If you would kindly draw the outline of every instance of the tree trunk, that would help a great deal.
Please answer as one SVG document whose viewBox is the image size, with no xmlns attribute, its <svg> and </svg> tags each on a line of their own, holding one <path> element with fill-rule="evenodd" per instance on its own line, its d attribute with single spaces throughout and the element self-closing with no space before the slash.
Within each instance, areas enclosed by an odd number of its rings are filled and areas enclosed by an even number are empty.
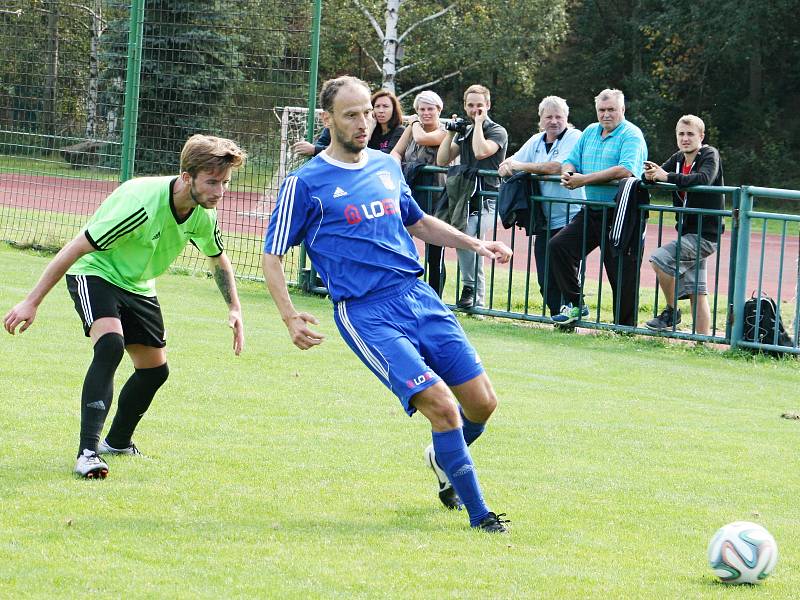
<svg viewBox="0 0 800 600">
<path fill-rule="evenodd" d="M 47 73 L 44 88 L 44 104 L 43 108 L 42 131 L 45 137 L 45 147 L 51 151 L 55 146 L 56 124 L 56 115 L 58 91 L 59 50 L 58 31 L 59 11 L 58 0 L 49 0 L 47 4 L 48 8 L 47 19 Z"/>
<path fill-rule="evenodd" d="M 96 139 L 97 135 L 98 80 L 99 76 L 99 48 L 100 38 L 104 29 L 102 17 L 102 0 L 94 0 L 94 11 L 91 17 L 91 30 L 89 76 L 87 94 L 87 116 L 85 132 L 86 139 Z"/>
<path fill-rule="evenodd" d="M 753 46 L 749 63 L 749 101 L 752 106 L 760 106 L 762 100 L 763 80 L 763 75 L 762 52 L 761 45 L 758 39 L 754 37 Z"/>
<path fill-rule="evenodd" d="M 384 37 L 383 44 L 383 73 L 382 88 L 394 93 L 397 68 L 398 40 L 398 31 L 397 27 L 398 23 L 400 0 L 388 0 L 386 4 Z"/>
</svg>

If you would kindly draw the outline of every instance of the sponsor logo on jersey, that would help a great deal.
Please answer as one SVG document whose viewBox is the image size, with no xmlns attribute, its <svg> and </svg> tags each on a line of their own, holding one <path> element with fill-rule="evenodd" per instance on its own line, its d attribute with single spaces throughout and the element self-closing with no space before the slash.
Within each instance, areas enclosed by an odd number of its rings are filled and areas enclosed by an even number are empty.
<svg viewBox="0 0 800 600">
<path fill-rule="evenodd" d="M 376 173 L 376 174 L 380 179 L 384 186 L 389 190 L 395 190 L 395 183 L 390 172 L 383 170 Z"/>
<path fill-rule="evenodd" d="M 351 204 L 345 206 L 344 213 L 346 221 L 352 225 L 360 223 L 364 218 L 370 220 L 388 215 L 393 215 L 398 213 L 398 207 L 395 201 L 390 198 L 381 200 L 377 200 L 367 204 L 363 203 L 358 206 Z"/>
<path fill-rule="evenodd" d="M 161 232 L 159 231 L 160 232 L 156 232 L 156 234 L 151 238 L 151 242 L 153 240 L 156 240 L 160 238 Z"/>
<path fill-rule="evenodd" d="M 432 379 L 434 374 L 430 371 L 427 371 L 412 379 L 407 380 L 407 386 L 410 390 Z"/>
<path fill-rule="evenodd" d="M 333 194 L 333 198 L 339 198 L 348 195 L 348 193 L 341 188 L 337 186 Z"/>
</svg>

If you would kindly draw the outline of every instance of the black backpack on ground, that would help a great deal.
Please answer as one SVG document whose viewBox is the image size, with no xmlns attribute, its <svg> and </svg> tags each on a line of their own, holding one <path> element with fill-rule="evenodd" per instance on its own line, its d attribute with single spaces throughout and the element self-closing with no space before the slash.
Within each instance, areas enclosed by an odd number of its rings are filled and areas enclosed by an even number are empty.
<svg viewBox="0 0 800 600">
<path fill-rule="evenodd" d="M 775 302 L 771 297 L 763 295 L 756 298 L 754 294 L 744 305 L 744 318 L 743 337 L 744 341 L 768 344 L 773 344 L 789 347 L 794 347 L 791 339 L 784 327 Z M 767 350 L 749 349 L 755 352 L 763 352 L 772 356 L 782 356 L 784 352 L 773 350 Z M 776 319 L 777 321 L 777 340 L 775 340 L 775 333 Z M 757 325 L 756 321 L 757 311 L 759 320 Z"/>
</svg>

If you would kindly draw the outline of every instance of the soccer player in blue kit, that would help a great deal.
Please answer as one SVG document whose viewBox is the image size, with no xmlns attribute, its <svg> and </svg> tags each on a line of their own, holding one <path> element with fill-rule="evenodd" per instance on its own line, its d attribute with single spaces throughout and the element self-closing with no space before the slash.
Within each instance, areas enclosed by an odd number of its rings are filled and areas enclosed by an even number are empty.
<svg viewBox="0 0 800 600">
<path fill-rule="evenodd" d="M 397 162 L 387 154 L 367 149 L 372 115 L 369 87 L 356 77 L 344 76 L 324 82 L 320 95 L 324 121 L 333 137 L 330 146 L 284 180 L 266 234 L 262 264 L 267 285 L 294 344 L 304 351 L 321 343 L 325 337 L 308 326 L 319 324 L 313 315 L 295 310 L 288 292 L 281 259 L 291 246 L 304 242 L 311 261 L 327 287 L 334 305 L 334 319 L 344 340 L 369 369 L 399 398 L 409 416 L 418 410 L 431 422 L 433 443 L 425 453 L 440 482 L 440 500 L 451 508 L 464 503 L 472 527 L 491 532 L 506 532 L 507 521 L 486 506 L 468 447 L 482 432 L 498 401 L 478 356 L 457 321 L 430 286 L 418 278 L 423 272 L 411 234 L 430 244 L 467 249 L 505 264 L 513 252 L 503 243 L 472 238 L 437 219 L 423 213 L 411 195 Z"/>
</svg>

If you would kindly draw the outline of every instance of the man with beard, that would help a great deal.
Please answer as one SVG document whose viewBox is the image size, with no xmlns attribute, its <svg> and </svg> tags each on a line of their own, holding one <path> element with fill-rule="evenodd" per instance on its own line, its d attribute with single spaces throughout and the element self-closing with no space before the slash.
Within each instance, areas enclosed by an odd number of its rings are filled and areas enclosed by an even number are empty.
<svg viewBox="0 0 800 600">
<path fill-rule="evenodd" d="M 467 249 L 503 263 L 510 261 L 511 250 L 501 242 L 486 242 L 466 235 L 423 212 L 413 198 L 396 160 L 384 153 L 367 148 L 373 116 L 369 90 L 364 82 L 348 75 L 324 82 L 320 95 L 325 125 L 330 128 L 332 140 L 329 147 L 284 180 L 265 238 L 262 266 L 269 291 L 296 347 L 305 350 L 320 344 L 325 337 L 308 326 L 319 323 L 313 315 L 296 311 L 287 289 L 281 260 L 291 246 L 304 242 L 310 260 L 325 283 L 334 304 L 334 318 L 342 337 L 363 363 L 398 397 L 409 417 L 418 410 L 432 423 L 432 456 L 445 475 L 447 485 L 439 490 L 442 502 L 453 509 L 463 502 L 472 527 L 491 532 L 506 532 L 505 519 L 489 510 L 484 500 L 467 444 L 479 436 L 498 402 L 478 356 L 454 316 L 429 285 L 418 279 L 423 272 L 411 234 L 428 243 Z"/>
<path fill-rule="evenodd" d="M 447 136 L 438 148 L 437 161 L 438 166 L 445 166 L 459 156 L 461 169 L 497 170 L 505 157 L 509 136 L 504 128 L 490 119 L 488 113 L 491 107 L 490 91 L 482 85 L 470 85 L 464 93 L 464 107 L 469 121 L 462 129 L 454 122 L 446 126 Z M 474 183 L 469 182 L 466 225 L 463 231 L 468 235 L 483 239 L 494 222 L 496 201 L 494 197 L 482 195 L 483 191 L 497 191 L 499 187 L 499 177 L 477 175 Z M 457 253 L 463 287 L 457 303 L 458 308 L 483 307 L 485 298 L 485 280 L 482 257 L 469 250 L 461 249 Z M 447 186 L 450 204 L 456 202 L 454 189 L 458 183 L 457 178 L 448 176 Z"/>
<path fill-rule="evenodd" d="M 210 136 L 193 135 L 182 148 L 179 176 L 137 178 L 121 184 L 100 206 L 80 233 L 54 257 L 28 296 L 4 316 L 4 328 L 11 334 L 24 331 L 34 322 L 39 304 L 65 273 L 67 286 L 83 324 L 84 333 L 93 343 L 93 358 L 84 381 L 81 399 L 81 430 L 75 474 L 86 479 L 106 478 L 109 466 L 99 454 L 140 455 L 132 439 L 133 432 L 168 375 L 164 322 L 155 289 L 155 278 L 167 270 L 189 241 L 210 259 L 216 282 L 229 309 L 228 322 L 233 331 L 233 350 L 238 356 L 244 344 L 243 322 L 233 269 L 223 249 L 216 208 L 230 182 L 232 169 L 241 166 L 246 155 L 233 141 Z M 136 369 L 120 392 L 116 414 L 105 439 L 100 443 L 100 435 L 113 400 L 113 377 L 126 350 Z"/>
</svg>

